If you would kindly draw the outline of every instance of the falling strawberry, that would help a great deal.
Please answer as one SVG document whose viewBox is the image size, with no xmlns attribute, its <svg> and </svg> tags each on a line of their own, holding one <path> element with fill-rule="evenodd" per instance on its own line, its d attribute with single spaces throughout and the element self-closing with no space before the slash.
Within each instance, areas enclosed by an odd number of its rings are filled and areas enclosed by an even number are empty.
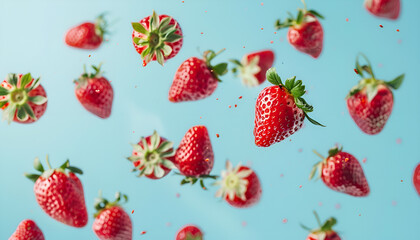
<svg viewBox="0 0 420 240">
<path fill-rule="evenodd" d="M 0 85 L 0 108 L 4 110 L 2 117 L 3 120 L 7 120 L 9 124 L 13 121 L 20 123 L 32 123 L 36 121 L 45 113 L 47 106 L 46 92 L 40 83 L 40 79 L 33 79 L 30 73 L 24 74 L 26 75 L 12 73 L 8 75 L 6 79 Z"/>
<path fill-rule="evenodd" d="M 324 224 L 321 224 L 320 218 L 316 212 L 314 212 L 319 228 L 317 229 L 311 229 L 303 225 L 301 225 L 302 227 L 310 232 L 306 240 L 341 240 L 340 236 L 335 232 L 332 228 L 337 222 L 335 218 L 332 217 L 327 220 Z"/>
<path fill-rule="evenodd" d="M 288 137 L 297 131 L 302 127 L 305 116 L 312 124 L 323 126 L 323 125 L 312 119 L 306 114 L 313 111 L 313 107 L 307 103 L 302 97 L 305 93 L 305 87 L 300 80 L 295 81 L 296 77 L 293 77 L 286 80 L 285 84 L 283 84 L 281 78 L 276 72 L 276 68 L 270 68 L 267 72 L 267 80 L 276 86 L 267 87 L 260 92 L 256 102 L 254 135 L 255 137 L 255 144 L 260 147 L 268 147 L 273 144 L 281 141 Z"/>
<path fill-rule="evenodd" d="M 112 203 L 102 197 L 101 194 L 95 201 L 95 208 L 97 212 L 94 215 L 95 219 L 92 228 L 97 237 L 102 240 L 132 240 L 132 224 L 131 220 L 129 216 L 120 205 L 121 197 L 126 201 L 128 200 L 127 195 L 122 195 L 118 191 L 116 194 L 116 198 Z"/>
<path fill-rule="evenodd" d="M 169 91 L 169 100 L 172 102 L 193 101 L 205 98 L 211 95 L 216 90 L 217 86 L 220 81 L 219 77 L 227 73 L 227 63 L 220 63 L 214 66 L 211 65 L 211 60 L 213 59 L 224 50 L 224 49 L 216 53 L 211 50 L 205 51 L 203 59 L 192 57 L 183 62 L 176 72 L 172 85 Z"/>
<path fill-rule="evenodd" d="M 369 186 L 359 161 L 351 154 L 342 151 L 342 147 L 335 147 L 329 150 L 327 159 L 315 151 L 314 151 L 322 160 L 314 165 L 310 175 L 310 179 L 314 178 L 317 172 L 322 179 L 326 186 L 335 191 L 340 192 L 357 197 L 363 197 L 368 195 L 370 191 Z"/>
<path fill-rule="evenodd" d="M 362 131 L 371 135 L 377 134 L 381 132 L 391 114 L 394 100 L 391 88 L 397 90 L 402 83 L 404 78 L 404 73 L 393 80 L 387 82 L 382 80 L 376 79 L 373 73 L 371 65 L 368 59 L 361 53 L 356 60 L 356 71 L 363 79 L 354 87 L 351 90 L 347 97 L 347 107 L 352 118 Z M 359 56 L 364 57 L 368 64 L 361 66 L 359 63 Z M 368 75 L 364 76 L 364 71 Z"/>
<path fill-rule="evenodd" d="M 322 26 L 318 20 L 318 18 L 323 19 L 325 18 L 317 12 L 313 10 L 306 10 L 306 3 L 304 9 L 299 9 L 296 19 L 289 12 L 289 17 L 283 22 L 277 20 L 275 24 L 276 29 L 289 28 L 288 35 L 288 39 L 290 44 L 296 48 L 297 50 L 310 55 L 315 58 L 318 58 L 322 51 L 323 45 L 323 30 Z"/>
<path fill-rule="evenodd" d="M 157 15 L 154 10 L 152 15 L 142 19 L 138 22 L 133 22 L 132 25 L 133 28 L 132 39 L 136 51 L 140 54 L 143 61 L 143 66 L 145 66 L 151 61 L 157 60 L 159 64 L 163 65 L 165 61 L 174 57 L 177 55 L 181 48 L 183 43 L 182 31 L 180 26 L 176 20 L 167 15 Z"/>
<path fill-rule="evenodd" d="M 221 197 L 225 199 L 230 205 L 239 208 L 245 208 L 250 207 L 257 203 L 260 200 L 262 192 L 261 185 L 257 175 L 253 170 L 248 167 L 238 164 L 234 169 L 230 161 L 226 161 L 226 170 L 222 170 L 221 179 L 214 184 L 222 187 L 216 192 L 216 197 Z"/>
<path fill-rule="evenodd" d="M 400 0 L 365 0 L 364 4 L 366 9 L 372 14 L 378 17 L 392 19 L 392 20 L 396 20 L 399 16 L 400 12 L 400 4 L 401 6 Z"/>
<path fill-rule="evenodd" d="M 186 225 L 179 230 L 176 236 L 176 240 L 203 240 L 203 234 L 201 230 L 196 226 L 192 225 Z"/>
<path fill-rule="evenodd" d="M 209 175 L 213 167 L 214 163 L 214 155 L 208 132 L 206 126 L 194 126 L 187 131 L 180 144 L 176 151 L 175 158 L 175 165 L 179 170 L 181 174 L 185 176 L 185 179 L 182 180 L 181 184 L 189 183 L 193 184 L 200 180 L 201 187 L 205 189 L 203 180 L 206 178 L 210 178 L 214 179 L 214 176 Z"/>
<path fill-rule="evenodd" d="M 101 118 L 105 119 L 109 117 L 111 113 L 113 100 L 113 89 L 110 83 L 106 78 L 102 76 L 101 65 L 97 66 L 99 67 L 93 66 L 91 67 L 96 71 L 93 73 L 87 73 L 85 68 L 83 74 L 76 80 L 74 81 L 76 85 L 75 89 L 75 93 L 77 98 L 84 108 L 95 115 Z"/>
<path fill-rule="evenodd" d="M 49 169 L 45 170 L 38 158 L 35 159 L 34 164 L 35 169 L 41 173 L 37 174 L 25 174 L 26 177 L 35 182 L 34 189 L 36 199 L 41 208 L 52 218 L 67 225 L 79 228 L 84 227 L 88 221 L 88 217 L 84 197 L 84 193 L 82 184 L 76 174 L 80 174 L 84 173 L 80 169 L 70 165 L 68 159 L 63 165 L 56 169 L 52 169 L 47 156 L 47 162 Z"/>
<path fill-rule="evenodd" d="M 413 178 L 413 182 L 416 190 L 417 190 L 417 191 L 420 196 L 420 163 L 416 168 L 414 172 Z"/>
<path fill-rule="evenodd" d="M 26 219 L 21 222 L 18 226 L 16 230 L 13 234 L 9 239 L 10 240 L 45 240 L 44 236 L 42 232 L 33 220 Z"/>
<path fill-rule="evenodd" d="M 95 23 L 91 22 L 85 22 L 79 25 L 72 28 L 66 33 L 65 40 L 66 44 L 72 47 L 83 49 L 97 49 L 101 44 L 103 42 L 104 36 L 107 32 L 106 27 L 107 29 L 108 25 L 104 17 L 104 13 L 98 17 L 96 19 Z"/>
<path fill-rule="evenodd" d="M 173 148 L 173 143 L 158 135 L 158 134 L 155 130 L 152 136 L 142 137 L 138 143 L 133 145 L 133 154 L 127 159 L 134 163 L 134 171 L 140 170 L 139 178 L 141 176 L 145 176 L 151 179 L 159 179 L 165 176 L 175 167 L 174 163 L 174 158 L 175 152 Z"/>
<path fill-rule="evenodd" d="M 241 61 L 237 60 L 230 60 L 237 66 L 231 70 L 235 73 L 238 73 L 244 85 L 250 87 L 257 86 L 263 83 L 266 79 L 266 71 L 271 68 L 274 62 L 274 52 L 270 50 L 262 50 L 264 51 L 259 51 L 248 54 L 244 56 Z"/>
</svg>

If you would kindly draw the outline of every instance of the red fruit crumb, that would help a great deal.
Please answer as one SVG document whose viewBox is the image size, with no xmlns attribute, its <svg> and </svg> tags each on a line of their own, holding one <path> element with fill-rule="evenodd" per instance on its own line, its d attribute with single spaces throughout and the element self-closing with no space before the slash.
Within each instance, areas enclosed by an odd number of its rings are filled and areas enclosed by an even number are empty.
<svg viewBox="0 0 420 240">
<path fill-rule="evenodd" d="M 347 17 L 346 19 L 347 23 L 349 20 Z"/>
<path fill-rule="evenodd" d="M 302 152 L 304 150 L 300 148 L 299 150 L 298 148 L 298 152 Z"/>
<path fill-rule="evenodd" d="M 335 206 L 335 207 L 337 210 L 341 208 L 341 206 L 338 202 Z"/>
<path fill-rule="evenodd" d="M 91 57 L 91 55 L 87 56 L 90 57 Z"/>
<path fill-rule="evenodd" d="M 235 104 L 234 106 L 236 109 L 237 105 L 237 104 Z"/>
<path fill-rule="evenodd" d="M 398 29 L 395 31 L 399 32 L 401 30 Z"/>
<path fill-rule="evenodd" d="M 216 136 L 218 139 L 220 135 L 218 134 L 216 134 Z"/>
<path fill-rule="evenodd" d="M 181 2 L 184 3 L 184 1 Z"/>
<path fill-rule="evenodd" d="M 229 105 L 229 108 L 231 108 L 231 105 Z"/>
<path fill-rule="evenodd" d="M 365 158 L 361 161 L 364 163 L 366 163 L 367 159 Z"/>
<path fill-rule="evenodd" d="M 284 176 L 283 172 L 281 175 L 280 173 L 280 177 L 283 177 Z"/>
<path fill-rule="evenodd" d="M 383 64 L 379 63 L 378 66 L 379 67 L 383 67 Z"/>
<path fill-rule="evenodd" d="M 133 209 L 131 213 L 132 213 L 133 215 L 134 211 Z"/>
<path fill-rule="evenodd" d="M 321 202 L 319 202 L 318 205 L 321 206 L 324 204 Z"/>
<path fill-rule="evenodd" d="M 143 65 L 142 63 L 143 67 L 146 67 L 147 64 L 145 60 L 143 60 Z"/>
<path fill-rule="evenodd" d="M 245 46 L 242 47 L 245 48 Z"/>
<path fill-rule="evenodd" d="M 242 96 L 240 96 L 239 99 L 242 99 Z"/>
<path fill-rule="evenodd" d="M 176 197 L 179 198 L 180 196 L 180 194 L 178 193 L 176 193 Z"/>
<path fill-rule="evenodd" d="M 166 224 L 167 227 L 170 227 L 171 225 L 170 221 L 169 223 L 168 221 Z"/>
<path fill-rule="evenodd" d="M 216 100 L 219 100 L 217 97 Z"/>
<path fill-rule="evenodd" d="M 202 119 L 201 115 L 200 118 L 201 119 Z"/>
<path fill-rule="evenodd" d="M 400 181 L 403 182 L 403 180 Z"/>
<path fill-rule="evenodd" d="M 245 221 L 243 221 L 242 224 L 243 227 L 247 226 L 247 222 Z"/>
<path fill-rule="evenodd" d="M 299 185 L 299 188 L 302 188 L 302 185 Z"/>
<path fill-rule="evenodd" d="M 285 217 L 282 221 L 283 223 L 287 223 L 288 221 Z"/>
<path fill-rule="evenodd" d="M 383 25 L 378 25 L 382 28 L 383 28 Z"/>
<path fill-rule="evenodd" d="M 402 143 L 402 139 L 401 138 L 397 138 L 396 141 L 397 144 L 401 144 Z"/>
<path fill-rule="evenodd" d="M 262 2 L 261 5 L 262 6 L 265 4 Z"/>
<path fill-rule="evenodd" d="M 361 216 L 361 214 L 358 215 Z"/>
<path fill-rule="evenodd" d="M 203 34 L 203 32 L 200 33 Z"/>
<path fill-rule="evenodd" d="M 260 29 L 263 30 L 263 28 Z"/>
<path fill-rule="evenodd" d="M 357 69 L 354 69 L 354 71 L 356 74 L 360 74 L 359 73 Z"/>
<path fill-rule="evenodd" d="M 277 32 L 274 32 L 274 34 L 277 34 Z"/>
<path fill-rule="evenodd" d="M 142 231 L 141 234 L 142 235 L 146 234 L 146 231 Z"/>
</svg>

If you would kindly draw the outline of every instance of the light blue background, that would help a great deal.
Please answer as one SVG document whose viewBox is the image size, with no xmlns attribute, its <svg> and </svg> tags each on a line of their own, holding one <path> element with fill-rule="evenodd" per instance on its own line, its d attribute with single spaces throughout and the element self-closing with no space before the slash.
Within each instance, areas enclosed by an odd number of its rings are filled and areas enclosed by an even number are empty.
<svg viewBox="0 0 420 240">
<path fill-rule="evenodd" d="M 84 187 L 89 216 L 93 215 L 93 200 L 100 188 L 109 199 L 118 190 L 128 194 L 131 200 L 124 206 L 129 213 L 133 208 L 134 239 L 162 240 L 173 239 L 178 228 L 187 223 L 195 223 L 203 229 L 206 240 L 305 239 L 307 232 L 299 227 L 299 223 L 317 227 L 311 210 L 317 210 L 323 220 L 331 216 L 338 218 L 336 229 L 344 239 L 418 239 L 420 200 L 412 185 L 412 173 L 419 160 L 419 124 L 418 96 L 419 40 L 418 13 L 420 1 L 403 0 L 402 14 L 398 22 L 374 18 L 362 6 L 362 0 L 308 0 L 307 5 L 327 17 L 322 22 L 325 33 L 324 50 L 319 59 L 315 60 L 297 51 L 287 43 L 286 30 L 274 32 L 273 21 L 302 6 L 299 0 L 272 0 L 256 1 L 196 0 L 110 1 L 0 0 L 0 77 L 10 72 L 30 73 L 41 78 L 49 98 L 47 112 L 37 123 L 29 125 L 0 123 L 0 160 L 0 239 L 7 239 L 22 219 L 33 218 L 49 240 L 96 239 L 91 229 L 93 218 L 83 230 L 68 227 L 48 217 L 35 202 L 33 184 L 23 176 L 23 172 L 32 172 L 32 161 L 37 155 L 44 160 L 47 152 L 54 166 L 58 166 L 67 158 L 86 173 L 80 177 Z M 253 89 L 246 89 L 229 73 L 212 96 L 202 101 L 174 104 L 167 100 L 168 90 L 177 67 L 186 59 L 208 49 L 227 49 L 215 62 L 240 57 L 247 52 L 268 48 L 276 52 L 276 66 L 283 79 L 295 75 L 306 84 L 308 91 L 306 98 L 316 108 L 311 116 L 329 127 L 323 129 L 309 124 L 287 140 L 268 148 L 257 148 L 253 141 L 254 106 L 257 95 L 268 83 Z M 236 209 L 213 197 L 216 190 L 203 191 L 198 187 L 179 186 L 179 177 L 171 175 L 159 181 L 137 178 L 130 172 L 131 166 L 125 158 L 131 154 L 131 143 L 137 142 L 140 136 L 151 134 L 154 129 L 177 145 L 190 126 L 205 124 L 209 130 L 215 154 L 214 174 L 218 174 L 228 158 L 234 163 L 251 161 L 263 184 L 263 195 L 259 205 L 248 209 Z M 388 81 L 404 72 L 407 76 L 400 90 L 396 91 L 394 110 L 383 132 L 376 136 L 365 135 L 354 124 L 347 111 L 344 98 L 349 90 L 360 78 L 353 72 L 355 56 L 361 50 L 373 63 L 376 75 Z M 162 14 L 168 14 L 179 20 L 185 37 L 182 51 L 162 68 L 156 62 L 142 68 L 140 58 L 131 44 L 131 23 L 151 14 L 153 9 Z M 368 158 L 363 167 L 371 188 L 371 195 L 366 198 L 355 198 L 329 190 L 321 181 L 311 182 L 307 178 L 312 165 L 319 159 L 310 151 L 314 148 L 324 154 L 337 142 L 360 160 Z M 97 64 L 104 61 L 103 70 L 114 87 L 115 98 L 111 117 L 104 121 L 84 110 L 75 98 L 73 80 L 81 74 L 83 64 Z M 67 28 L 93 18 L 104 11 L 109 12 L 109 19 L 116 20 L 109 41 L 96 51 L 82 51 L 67 47 L 63 40 Z M 402 144 L 395 143 L 400 137 Z"/>
</svg>

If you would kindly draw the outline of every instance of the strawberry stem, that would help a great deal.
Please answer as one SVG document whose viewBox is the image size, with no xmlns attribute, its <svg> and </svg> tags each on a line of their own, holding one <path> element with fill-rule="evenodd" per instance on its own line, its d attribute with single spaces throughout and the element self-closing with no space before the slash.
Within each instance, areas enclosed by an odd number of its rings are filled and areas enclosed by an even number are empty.
<svg viewBox="0 0 420 240">
<path fill-rule="evenodd" d="M 49 161 L 49 156 L 47 153 L 46 158 L 46 162 L 49 169 L 53 169 L 52 168 Z"/>
<path fill-rule="evenodd" d="M 321 229 L 322 225 L 320 218 L 319 217 L 319 216 L 316 211 L 313 211 L 315 217 L 318 225 Z"/>
<path fill-rule="evenodd" d="M 313 154 L 314 153 L 323 160 L 326 158 L 320 154 L 320 153 L 315 150 L 313 150 Z"/>
</svg>

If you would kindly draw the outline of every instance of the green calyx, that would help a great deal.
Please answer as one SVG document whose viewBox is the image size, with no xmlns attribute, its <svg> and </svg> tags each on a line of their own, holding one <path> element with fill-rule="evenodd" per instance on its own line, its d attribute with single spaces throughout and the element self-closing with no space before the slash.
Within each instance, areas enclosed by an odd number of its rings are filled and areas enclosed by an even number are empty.
<svg viewBox="0 0 420 240">
<path fill-rule="evenodd" d="M 46 162 L 49 169 L 45 169 L 38 158 L 35 158 L 33 166 L 35 167 L 33 168 L 39 172 L 40 173 L 35 174 L 31 174 L 25 173 L 24 175 L 29 179 L 34 182 L 40 177 L 47 179 L 56 171 L 59 171 L 65 173 L 71 172 L 77 174 L 83 174 L 82 170 L 76 167 L 70 165 L 69 160 L 66 160 L 64 164 L 63 164 L 58 168 L 53 169 L 50 164 L 49 160 L 49 156 L 47 154 L 46 158 Z"/>
<path fill-rule="evenodd" d="M 316 235 L 328 232 L 333 231 L 333 227 L 337 222 L 337 220 L 333 217 L 332 217 L 328 219 L 322 224 L 320 219 L 316 211 L 313 211 L 315 217 L 319 228 L 312 230 L 314 229 L 309 228 L 304 225 L 301 224 L 301 227 L 310 232 Z"/>
<path fill-rule="evenodd" d="M 327 159 L 336 155 L 340 152 L 342 151 L 343 147 L 341 146 L 335 146 L 328 151 L 328 157 L 326 158 L 319 153 L 315 150 L 312 151 L 316 154 L 316 155 L 322 159 L 322 160 L 314 164 L 309 176 L 310 181 L 311 180 L 317 175 L 317 176 L 316 180 L 320 178 L 322 174 L 322 169 L 323 165 L 327 164 Z"/>
<path fill-rule="evenodd" d="M 108 28 L 108 24 L 105 18 L 106 13 L 103 13 L 97 17 L 95 21 L 95 33 L 103 39 L 105 35 L 109 33 L 107 29 Z"/>
<path fill-rule="evenodd" d="M 74 83 L 76 83 L 79 85 L 76 87 L 80 88 L 81 87 L 85 87 L 89 79 L 99 78 L 102 76 L 103 72 L 101 70 L 102 64 L 101 62 L 98 66 L 94 66 L 94 65 L 91 66 L 94 71 L 92 73 L 88 73 L 86 67 L 86 65 L 82 66 L 84 71 L 79 78 L 74 80 Z"/>
<path fill-rule="evenodd" d="M 12 73 L 7 75 L 6 81 L 11 87 L 5 88 L 7 87 L 0 86 L 0 108 L 5 107 L 3 112 L 2 119 L 7 120 L 9 124 L 12 122 L 15 116 L 19 121 L 24 122 L 30 118 L 34 120 L 37 120 L 32 108 L 29 104 L 30 103 L 37 105 L 41 105 L 47 102 L 47 98 L 43 96 L 29 96 L 29 93 L 40 85 L 40 78 L 32 81 L 32 77 L 30 73 L 25 74 L 21 78 L 16 74 Z"/>
<path fill-rule="evenodd" d="M 171 17 L 166 17 L 160 20 L 158 16 L 154 10 L 153 13 L 149 20 L 149 29 L 146 29 L 141 23 L 135 22 L 132 23 L 132 26 L 135 31 L 144 35 L 140 38 L 136 37 L 133 39 L 134 43 L 140 46 L 146 47 L 141 54 L 141 57 L 145 64 L 149 63 L 155 57 L 159 64 L 164 65 L 164 58 L 170 55 L 173 50 L 167 43 L 173 43 L 179 41 L 183 37 L 180 35 L 174 33 L 177 31 L 177 24 L 169 25 L 172 19 Z"/>
<path fill-rule="evenodd" d="M 102 197 L 102 193 L 100 190 L 98 196 L 95 200 L 94 205 L 96 212 L 94 215 L 95 218 L 103 211 L 111 207 L 116 206 L 120 206 L 121 202 L 124 203 L 126 203 L 128 200 L 128 196 L 119 192 L 118 191 L 115 195 L 115 200 L 112 202 L 110 202 L 106 199 Z"/>
<path fill-rule="evenodd" d="M 286 79 L 285 83 L 284 85 L 280 77 L 277 73 L 275 68 L 273 67 L 266 71 L 266 77 L 269 82 L 281 88 L 286 88 L 289 94 L 291 94 L 294 98 L 295 103 L 297 107 L 303 110 L 305 116 L 312 124 L 320 126 L 325 127 L 324 125 L 309 117 L 307 114 L 308 113 L 313 111 L 313 106 L 309 105 L 302 97 L 305 93 L 305 87 L 302 82 L 301 80 L 296 80 L 295 76 L 291 78 Z"/>
<path fill-rule="evenodd" d="M 195 236 L 190 233 L 187 233 L 185 240 L 201 240 L 203 239 L 201 235 L 202 234 L 199 234 L 195 235 Z"/>
<path fill-rule="evenodd" d="M 197 182 L 199 182 L 201 187 L 203 190 L 207 190 L 207 188 L 204 183 L 204 180 L 207 179 L 212 179 L 214 180 L 218 178 L 218 176 L 212 175 L 200 175 L 199 177 L 185 176 L 185 178 L 181 180 L 181 185 L 189 184 L 193 185 Z M 182 175 L 180 174 L 179 174 L 177 175 Z"/>
<path fill-rule="evenodd" d="M 219 76 L 221 76 L 225 75 L 228 71 L 228 64 L 226 63 L 220 63 L 216 65 L 213 66 L 211 63 L 212 60 L 226 49 L 223 49 L 218 52 L 217 53 L 212 50 L 208 50 L 204 52 L 203 57 L 208 67 L 211 71 L 214 77 L 220 82 L 221 82 Z"/>
<path fill-rule="evenodd" d="M 372 65 L 368 59 L 364 54 L 360 53 L 356 56 L 355 72 L 363 78 L 359 81 L 358 85 L 354 86 L 350 91 L 346 98 L 353 96 L 359 92 L 365 91 L 369 102 L 375 97 L 378 91 L 378 86 L 382 85 L 392 89 L 397 90 L 401 85 L 404 79 L 405 75 L 406 74 L 402 74 L 390 81 L 385 81 L 376 79 L 372 69 Z M 366 65 L 361 65 L 359 61 L 360 56 L 366 61 Z"/>
<path fill-rule="evenodd" d="M 302 0 L 304 7 L 303 9 L 299 8 L 298 7 L 298 12 L 296 17 L 294 17 L 292 13 L 288 12 L 289 17 L 284 20 L 283 23 L 279 18 L 275 23 L 275 27 L 277 30 L 279 29 L 291 27 L 298 27 L 302 25 L 304 23 L 314 21 L 314 17 L 313 16 L 317 17 L 321 19 L 324 19 L 324 17 L 316 11 L 314 10 L 307 10 L 306 4 L 305 4 L 304 0 Z"/>
</svg>

